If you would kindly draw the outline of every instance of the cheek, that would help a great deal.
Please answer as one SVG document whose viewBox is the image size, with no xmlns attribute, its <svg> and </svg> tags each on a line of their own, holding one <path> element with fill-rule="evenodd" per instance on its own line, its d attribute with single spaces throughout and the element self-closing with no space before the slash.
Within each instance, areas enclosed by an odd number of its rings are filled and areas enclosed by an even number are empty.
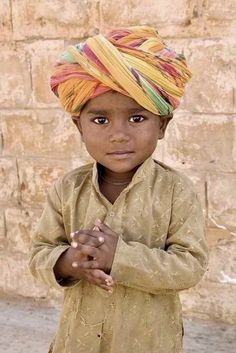
<svg viewBox="0 0 236 353">
<path fill-rule="evenodd" d="M 87 129 L 83 131 L 82 139 L 89 153 L 91 151 L 99 152 L 100 149 L 101 151 L 103 144 L 104 146 L 104 140 L 99 132 L 92 129 Z"/>
<path fill-rule="evenodd" d="M 152 144 L 152 145 L 157 143 L 159 134 L 155 126 L 153 126 L 146 130 L 143 130 L 139 131 L 138 135 L 136 136 L 140 136 L 140 140 L 141 140 L 146 144 Z"/>
</svg>

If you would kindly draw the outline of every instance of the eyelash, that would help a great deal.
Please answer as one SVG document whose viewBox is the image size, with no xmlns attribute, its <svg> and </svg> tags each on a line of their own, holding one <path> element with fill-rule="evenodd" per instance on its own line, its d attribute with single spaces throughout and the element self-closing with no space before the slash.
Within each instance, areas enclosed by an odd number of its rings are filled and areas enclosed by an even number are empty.
<svg viewBox="0 0 236 353">
<path fill-rule="evenodd" d="M 137 117 L 141 117 L 142 119 L 142 120 L 137 122 L 131 121 L 133 123 L 140 123 L 144 121 L 145 120 L 147 119 L 143 116 L 141 115 L 135 115 L 133 116 L 132 116 L 128 119 L 131 119 Z M 101 117 L 96 117 L 98 118 L 94 118 L 92 121 L 96 124 L 101 125 L 105 125 L 109 123 L 103 123 L 101 124 L 98 122 L 95 121 L 99 119 L 108 120 L 107 118 Z"/>
</svg>

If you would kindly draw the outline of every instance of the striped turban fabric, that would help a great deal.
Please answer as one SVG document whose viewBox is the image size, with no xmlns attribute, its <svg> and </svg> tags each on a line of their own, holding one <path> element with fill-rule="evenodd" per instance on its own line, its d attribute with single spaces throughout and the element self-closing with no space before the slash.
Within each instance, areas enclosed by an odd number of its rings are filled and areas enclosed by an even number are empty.
<svg viewBox="0 0 236 353">
<path fill-rule="evenodd" d="M 50 81 L 52 90 L 59 98 L 63 108 L 73 116 L 79 116 L 82 108 L 87 101 L 111 90 L 118 92 L 132 98 L 140 105 L 151 112 L 160 116 L 168 116 L 172 115 L 173 110 L 177 108 L 183 95 L 185 86 L 191 76 L 183 54 L 179 54 L 168 48 L 156 30 L 148 26 L 136 26 L 127 28 L 119 28 L 112 31 L 106 36 L 99 34 L 89 38 L 85 41 L 67 48 L 58 62 Z"/>
</svg>

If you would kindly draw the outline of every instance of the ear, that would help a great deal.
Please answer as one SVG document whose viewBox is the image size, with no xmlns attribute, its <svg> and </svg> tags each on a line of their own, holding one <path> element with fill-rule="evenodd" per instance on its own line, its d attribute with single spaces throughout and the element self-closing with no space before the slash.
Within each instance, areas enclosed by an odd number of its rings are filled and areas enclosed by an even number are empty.
<svg viewBox="0 0 236 353">
<path fill-rule="evenodd" d="M 72 120 L 74 124 L 75 124 L 81 135 L 82 140 L 83 142 L 83 133 L 81 124 L 80 117 L 74 116 L 72 116 Z"/>
<path fill-rule="evenodd" d="M 165 134 L 166 129 L 169 123 L 172 118 L 173 117 L 162 117 L 164 118 L 160 118 L 160 125 L 159 130 L 160 128 L 159 135 L 158 139 L 163 139 Z"/>
</svg>

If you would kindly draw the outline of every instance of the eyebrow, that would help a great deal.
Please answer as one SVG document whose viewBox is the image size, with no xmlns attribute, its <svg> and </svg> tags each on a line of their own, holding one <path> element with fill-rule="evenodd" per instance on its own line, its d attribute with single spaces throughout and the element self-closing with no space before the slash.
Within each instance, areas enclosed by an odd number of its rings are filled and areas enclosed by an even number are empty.
<svg viewBox="0 0 236 353">
<path fill-rule="evenodd" d="M 87 114 L 99 114 L 104 115 L 110 112 L 109 111 L 109 110 L 96 109 L 92 109 L 88 111 L 87 110 Z M 139 107 L 135 108 L 131 108 L 126 110 L 127 111 L 130 113 L 139 112 L 147 112 L 147 110 L 143 108 L 138 108 Z"/>
</svg>

